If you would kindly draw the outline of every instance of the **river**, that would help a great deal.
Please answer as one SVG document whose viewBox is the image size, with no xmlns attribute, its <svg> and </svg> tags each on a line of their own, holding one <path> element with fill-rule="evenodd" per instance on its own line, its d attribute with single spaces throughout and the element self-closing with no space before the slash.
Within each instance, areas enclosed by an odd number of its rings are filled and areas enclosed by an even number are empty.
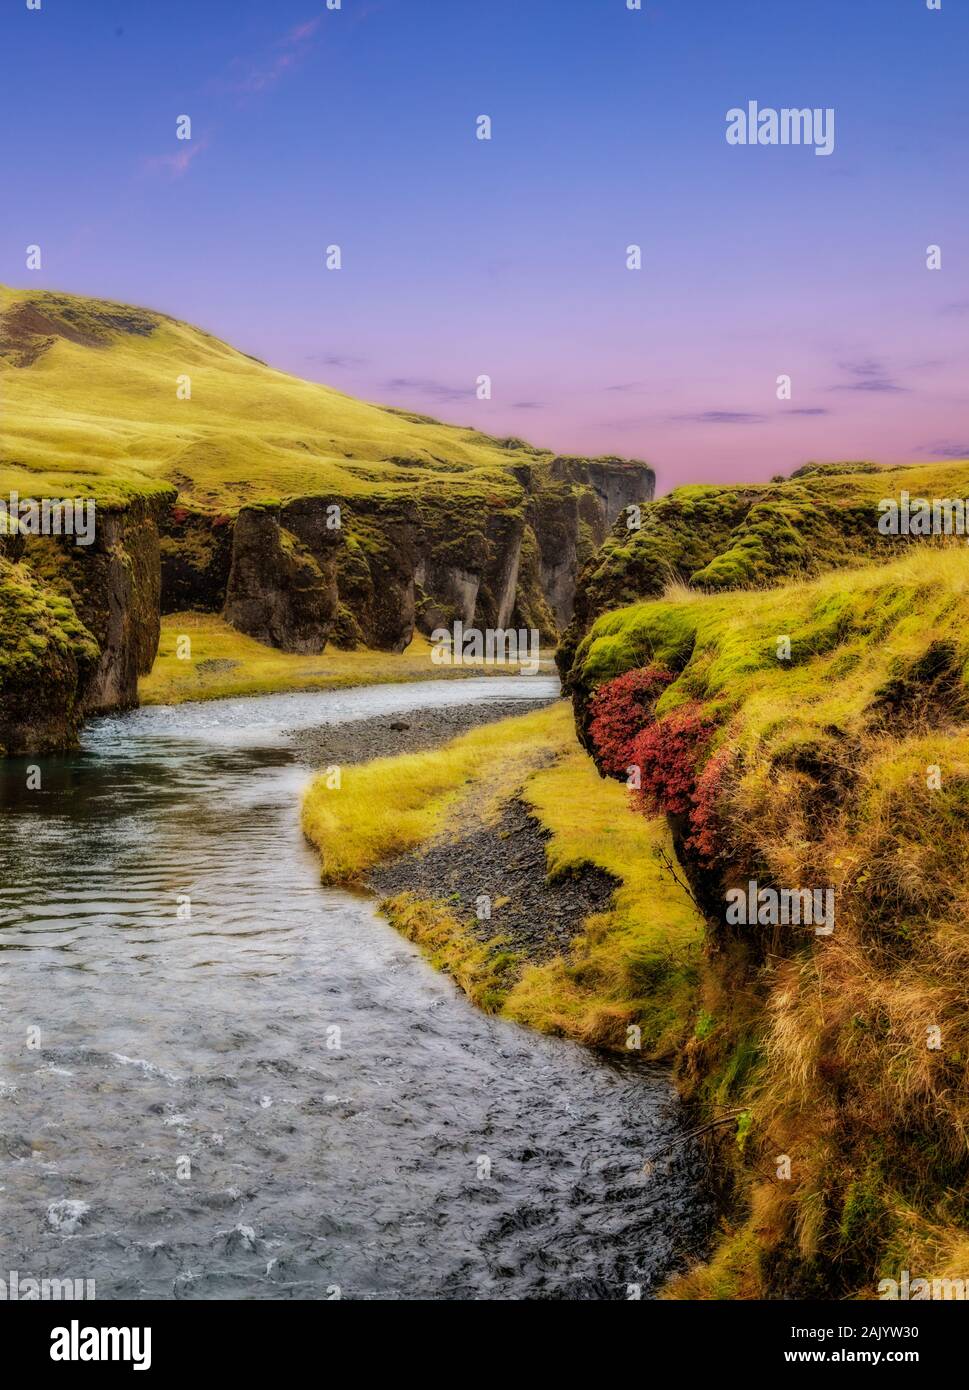
<svg viewBox="0 0 969 1390">
<path fill-rule="evenodd" d="M 646 1297 L 678 1258 L 701 1248 L 708 1220 L 694 1148 L 681 1143 L 645 1171 L 644 1157 L 677 1136 L 683 1124 L 666 1072 L 628 1059 L 613 1060 L 481 1014 L 381 918 L 368 897 L 320 887 L 317 860 L 298 830 L 299 798 L 312 772 L 300 762 L 286 731 L 449 703 L 532 697 L 555 691 L 552 680 L 500 676 L 146 708 L 89 722 L 76 755 L 0 763 L 0 1276 L 95 1279 L 98 1298 L 480 1299 Z M 40 768 L 40 789 L 27 789 L 29 765 Z"/>
</svg>

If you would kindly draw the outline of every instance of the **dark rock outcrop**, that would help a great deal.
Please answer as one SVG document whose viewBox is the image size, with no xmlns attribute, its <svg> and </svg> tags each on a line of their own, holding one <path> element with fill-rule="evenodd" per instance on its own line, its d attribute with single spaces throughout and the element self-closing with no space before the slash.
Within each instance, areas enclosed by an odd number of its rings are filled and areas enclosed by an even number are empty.
<svg viewBox="0 0 969 1390">
<path fill-rule="evenodd" d="M 84 715 L 136 706 L 138 676 L 150 671 L 159 641 L 161 578 L 158 525 L 172 501 L 173 491 L 159 488 L 127 500 L 97 505 L 94 543 L 78 546 L 73 537 L 9 536 L 4 538 L 0 606 L 0 746 L 7 754 L 55 751 L 74 745 Z"/>
<path fill-rule="evenodd" d="M 336 557 L 339 532 L 327 526 L 327 503 L 319 498 L 302 498 L 281 507 L 260 505 L 241 509 L 233 530 L 232 560 L 227 586 L 224 615 L 231 624 L 251 637 L 285 651 L 303 653 L 320 652 L 331 633 L 337 612 Z"/>
<path fill-rule="evenodd" d="M 174 509 L 162 540 L 163 610 L 190 608 L 220 612 L 239 630 L 288 652 L 320 652 L 328 640 L 349 648 L 359 644 L 393 652 L 402 651 L 417 630 L 429 634 L 456 621 L 484 628 L 519 626 L 538 629 L 544 641 L 554 642 L 572 616 L 576 577 L 625 506 L 652 498 L 655 477 L 646 464 L 613 460 L 538 457 L 536 463 L 515 469 L 512 488 L 490 496 L 472 491 L 443 495 L 416 490 L 414 496 L 306 497 L 288 503 L 244 506 L 235 519 Z M 340 509 L 340 527 L 327 525 L 333 506 Z"/>
</svg>

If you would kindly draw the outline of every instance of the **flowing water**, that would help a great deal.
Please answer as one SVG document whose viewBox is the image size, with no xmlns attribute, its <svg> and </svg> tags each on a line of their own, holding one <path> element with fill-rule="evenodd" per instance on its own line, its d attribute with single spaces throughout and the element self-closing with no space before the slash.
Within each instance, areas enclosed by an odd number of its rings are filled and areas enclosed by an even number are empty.
<svg viewBox="0 0 969 1390">
<path fill-rule="evenodd" d="M 77 755 L 0 764 L 0 1278 L 94 1278 L 98 1298 L 625 1298 L 631 1283 L 648 1293 L 674 1261 L 702 1243 L 706 1220 L 696 1153 L 681 1144 L 644 1172 L 644 1157 L 676 1136 L 683 1124 L 664 1071 L 613 1060 L 482 1015 L 379 916 L 368 898 L 319 887 L 317 860 L 298 832 L 299 794 L 309 777 L 285 731 L 450 703 L 551 694 L 551 680 L 508 677 L 263 697 L 140 710 L 91 722 Z M 41 789 L 27 790 L 29 764 L 40 767 Z"/>
</svg>

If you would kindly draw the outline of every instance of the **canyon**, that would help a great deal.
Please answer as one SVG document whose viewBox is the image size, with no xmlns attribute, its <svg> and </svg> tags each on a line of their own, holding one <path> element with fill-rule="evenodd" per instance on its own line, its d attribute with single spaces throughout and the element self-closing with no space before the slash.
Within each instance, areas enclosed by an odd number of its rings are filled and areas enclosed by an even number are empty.
<svg viewBox="0 0 969 1390">
<path fill-rule="evenodd" d="M 220 614 L 238 631 L 287 653 L 322 653 L 327 646 L 401 653 L 416 635 L 452 625 L 535 630 L 551 645 L 572 619 L 576 579 L 625 507 L 652 499 L 655 481 L 650 466 L 635 460 L 574 458 L 357 400 L 279 373 L 197 329 L 149 310 L 55 293 L 2 290 L 0 358 L 5 404 L 0 486 L 25 498 L 71 494 L 96 504 L 96 535 L 82 548 L 63 536 L 23 535 L 7 527 L 0 537 L 0 748 L 6 754 L 36 753 L 74 746 L 84 716 L 136 705 L 138 678 L 152 669 L 162 614 L 191 610 Z M 192 400 L 180 396 L 174 384 L 190 373 Z M 45 419 L 43 444 L 35 425 Z"/>
</svg>

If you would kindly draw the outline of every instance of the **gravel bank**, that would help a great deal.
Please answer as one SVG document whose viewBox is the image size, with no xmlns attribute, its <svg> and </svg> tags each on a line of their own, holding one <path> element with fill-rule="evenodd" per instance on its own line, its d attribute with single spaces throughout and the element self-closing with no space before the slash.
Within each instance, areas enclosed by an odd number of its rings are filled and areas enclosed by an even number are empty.
<svg viewBox="0 0 969 1390">
<path fill-rule="evenodd" d="M 532 700 L 519 699 L 420 709 L 389 718 L 384 716 L 293 731 L 291 737 L 299 756 L 313 767 L 344 766 L 383 757 L 422 751 L 442 744 L 477 726 L 513 716 L 522 715 L 553 703 L 555 699 L 540 698 Z"/>
<path fill-rule="evenodd" d="M 577 876 L 546 883 L 545 848 L 548 835 L 518 799 L 509 803 L 497 825 L 480 828 L 453 842 L 441 843 L 378 868 L 369 879 L 371 887 L 384 898 L 407 890 L 422 898 L 442 900 L 475 937 L 485 942 L 498 934 L 506 938 L 510 948 L 531 961 L 545 961 L 565 951 L 589 914 L 605 909 L 617 884 L 609 874 L 590 866 Z M 478 917 L 478 899 L 484 895 L 490 900 L 491 918 Z"/>
</svg>

